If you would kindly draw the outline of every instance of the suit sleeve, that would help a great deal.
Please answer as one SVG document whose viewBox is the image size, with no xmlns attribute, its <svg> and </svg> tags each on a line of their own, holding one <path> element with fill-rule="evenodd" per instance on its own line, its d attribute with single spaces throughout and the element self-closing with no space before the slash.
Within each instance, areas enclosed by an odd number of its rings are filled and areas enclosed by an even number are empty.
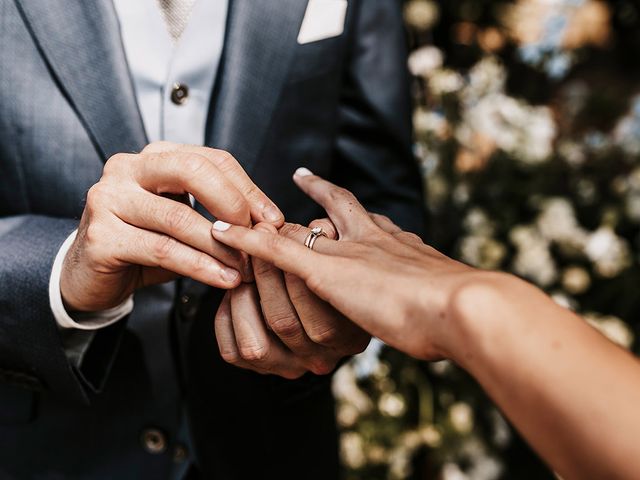
<svg viewBox="0 0 640 480">
<path fill-rule="evenodd" d="M 412 152 L 411 105 L 407 59 L 407 47 L 400 0 L 360 0 L 355 6 L 356 10 L 353 16 L 351 48 L 345 71 L 344 85 L 339 112 L 339 132 L 332 180 L 354 192 L 368 210 L 386 215 L 404 229 L 423 236 L 425 227 L 421 175 Z"/>
<path fill-rule="evenodd" d="M 122 322 L 106 328 L 88 338 L 81 338 L 65 334 L 58 326 L 50 306 L 49 295 L 49 281 L 55 257 L 64 241 L 77 226 L 76 220 L 30 215 L 4 216 L 0 220 L 0 382 L 32 390 L 46 391 L 73 401 L 86 402 L 89 394 L 100 390 L 115 354 L 122 329 Z M 68 350 L 77 349 L 79 344 L 85 344 L 81 362 L 78 356 L 68 355 Z"/>
</svg>

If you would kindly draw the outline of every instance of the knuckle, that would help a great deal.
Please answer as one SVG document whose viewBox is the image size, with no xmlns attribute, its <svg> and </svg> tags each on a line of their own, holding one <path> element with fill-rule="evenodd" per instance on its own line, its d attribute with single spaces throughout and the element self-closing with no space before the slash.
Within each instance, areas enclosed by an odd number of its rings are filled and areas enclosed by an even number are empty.
<svg viewBox="0 0 640 480">
<path fill-rule="evenodd" d="M 268 315 L 267 320 L 272 329 L 279 337 L 288 339 L 300 336 L 302 329 L 298 321 L 294 316 L 287 312 L 273 312 Z"/>
<path fill-rule="evenodd" d="M 103 171 L 103 176 L 108 176 L 116 174 L 122 170 L 124 166 L 128 164 L 133 154 L 117 153 L 110 157 L 105 164 Z"/>
<path fill-rule="evenodd" d="M 203 174 L 203 171 L 210 167 L 210 165 L 207 160 L 203 157 L 199 155 L 195 154 L 190 154 L 182 158 L 179 166 L 180 170 L 184 172 L 189 178 L 197 177 Z"/>
<path fill-rule="evenodd" d="M 228 172 L 235 169 L 240 166 L 236 159 L 229 152 L 222 150 L 212 150 L 213 152 L 212 158 L 213 158 L 217 167 L 224 173 Z"/>
<path fill-rule="evenodd" d="M 331 327 L 327 328 L 315 328 L 311 329 L 308 333 L 309 338 L 315 343 L 324 346 L 332 346 L 338 342 L 339 338 L 339 333 L 335 327 Z"/>
<path fill-rule="evenodd" d="M 100 182 L 93 185 L 88 191 L 86 197 L 86 206 L 91 210 L 100 209 L 108 203 L 108 199 L 110 195 L 107 190 L 108 190 L 103 183 Z"/>
<path fill-rule="evenodd" d="M 412 243 L 422 243 L 422 242 L 421 238 L 417 235 L 413 233 L 409 232 L 401 232 L 397 234 L 396 233 L 396 237 L 405 241 Z"/>
<path fill-rule="evenodd" d="M 301 378 L 307 371 L 306 370 L 297 368 L 298 369 L 289 370 L 280 374 L 282 377 L 288 380 L 297 380 Z"/>
<path fill-rule="evenodd" d="M 260 260 L 256 260 L 254 259 L 253 263 L 253 267 L 254 275 L 258 278 L 268 277 L 277 271 L 276 267 L 268 262 Z"/>
<path fill-rule="evenodd" d="M 148 144 L 142 151 L 142 153 L 150 153 L 163 152 L 172 149 L 174 149 L 179 145 L 172 142 L 166 141 L 155 141 Z"/>
<path fill-rule="evenodd" d="M 269 346 L 264 344 L 254 343 L 249 343 L 251 344 L 239 345 L 239 349 L 240 355 L 243 359 L 249 362 L 256 362 L 261 363 L 265 362 L 268 358 L 269 354 Z"/>
<path fill-rule="evenodd" d="M 265 242 L 268 249 L 276 254 L 281 254 L 284 248 L 283 241 L 282 237 L 275 235 L 269 235 Z"/>
<path fill-rule="evenodd" d="M 189 231 L 193 225 L 194 222 L 192 210 L 181 204 L 176 203 L 176 205 L 167 210 L 165 216 L 165 223 L 169 229 L 169 231 Z"/>
<path fill-rule="evenodd" d="M 304 229 L 301 225 L 297 224 L 286 223 L 286 224 L 282 226 L 279 230 L 279 233 L 284 236 L 289 238 L 297 236 L 297 234 L 303 231 Z"/>
<path fill-rule="evenodd" d="M 211 276 L 207 275 L 212 270 L 210 262 L 207 256 L 198 254 L 193 257 L 190 263 L 189 268 L 192 276 L 200 278 L 205 277 Z"/>
<path fill-rule="evenodd" d="M 322 358 L 313 360 L 310 366 L 310 371 L 316 375 L 324 376 L 330 374 L 334 369 L 337 363 L 337 362 L 327 359 Z"/>
<path fill-rule="evenodd" d="M 248 204 L 246 200 L 243 196 L 239 195 L 231 195 L 227 202 L 227 208 L 228 212 L 236 218 L 245 217 L 249 218 L 249 208 Z"/>
<path fill-rule="evenodd" d="M 162 263 L 172 256 L 177 244 L 176 240 L 171 237 L 165 235 L 161 235 L 154 240 L 151 247 L 151 251 L 155 259 L 160 263 Z"/>
<path fill-rule="evenodd" d="M 223 360 L 228 363 L 235 365 L 241 362 L 241 358 L 237 351 L 233 349 L 221 348 L 220 353 Z"/>
</svg>

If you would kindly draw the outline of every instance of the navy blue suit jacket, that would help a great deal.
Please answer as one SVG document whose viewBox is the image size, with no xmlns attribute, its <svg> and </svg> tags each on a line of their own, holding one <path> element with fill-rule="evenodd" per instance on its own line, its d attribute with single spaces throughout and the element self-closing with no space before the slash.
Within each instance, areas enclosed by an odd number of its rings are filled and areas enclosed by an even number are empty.
<svg viewBox="0 0 640 480">
<path fill-rule="evenodd" d="M 207 478 L 316 478 L 324 480 L 337 477 L 337 439 L 328 379 L 308 376 L 296 382 L 261 376 L 225 365 L 218 355 L 212 324 L 220 293 L 189 280 L 137 292 L 134 312 L 125 320 L 94 335 L 81 361 L 73 362 L 65 353 L 65 342 L 49 309 L 48 283 L 53 260 L 63 240 L 77 227 L 87 189 L 99 179 L 104 161 L 117 152 L 139 152 L 147 142 L 121 42 L 115 10 L 109 0 L 0 0 L 0 478 L 167 478 L 180 462 L 174 455 L 185 434 L 179 423 L 187 412 L 193 441 L 189 456 Z M 229 14 L 225 48 L 208 120 L 207 145 L 229 150 L 264 191 L 283 209 L 289 221 L 305 223 L 324 214 L 292 185 L 291 174 L 301 164 L 353 191 L 370 210 L 386 214 L 406 229 L 421 232 L 423 224 L 419 173 L 411 154 L 410 104 L 400 4 L 399 0 L 350 0 L 345 31 L 341 36 L 301 46 L 296 41 L 308 0 L 233 0 Z M 163 433 L 168 445 L 151 454 L 140 441 L 150 427 Z"/>
</svg>

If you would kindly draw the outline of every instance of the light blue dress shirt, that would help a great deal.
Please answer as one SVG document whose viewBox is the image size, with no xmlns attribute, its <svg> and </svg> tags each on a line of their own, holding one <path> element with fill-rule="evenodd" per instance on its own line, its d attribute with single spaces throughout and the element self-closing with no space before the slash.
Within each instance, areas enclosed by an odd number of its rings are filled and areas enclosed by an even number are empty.
<svg viewBox="0 0 640 480">
<path fill-rule="evenodd" d="M 162 140 L 185 144 L 204 145 L 206 124 L 213 90 L 223 49 L 229 0 L 197 0 L 182 35 L 175 43 L 168 31 L 158 0 L 114 0 L 115 9 L 119 20 L 121 36 L 138 103 L 148 140 L 152 142 Z M 70 316 L 64 307 L 60 290 L 60 277 L 64 259 L 75 238 L 77 232 L 73 232 L 61 248 L 55 260 L 50 279 L 49 292 L 51 308 L 60 328 L 90 331 L 111 325 L 129 314 L 133 308 L 133 296 L 117 307 L 106 311 Z M 181 102 L 172 101 L 172 92 L 179 86 L 182 92 L 187 88 L 188 94 Z"/>
</svg>

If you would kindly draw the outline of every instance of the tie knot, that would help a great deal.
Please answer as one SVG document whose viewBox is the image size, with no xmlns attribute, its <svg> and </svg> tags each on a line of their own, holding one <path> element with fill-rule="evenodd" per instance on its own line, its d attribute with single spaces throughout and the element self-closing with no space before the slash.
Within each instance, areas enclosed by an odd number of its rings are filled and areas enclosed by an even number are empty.
<svg viewBox="0 0 640 480">
<path fill-rule="evenodd" d="M 188 22 L 196 0 L 157 0 L 160 7 L 169 33 L 174 42 L 177 42 L 182 34 Z"/>
</svg>

